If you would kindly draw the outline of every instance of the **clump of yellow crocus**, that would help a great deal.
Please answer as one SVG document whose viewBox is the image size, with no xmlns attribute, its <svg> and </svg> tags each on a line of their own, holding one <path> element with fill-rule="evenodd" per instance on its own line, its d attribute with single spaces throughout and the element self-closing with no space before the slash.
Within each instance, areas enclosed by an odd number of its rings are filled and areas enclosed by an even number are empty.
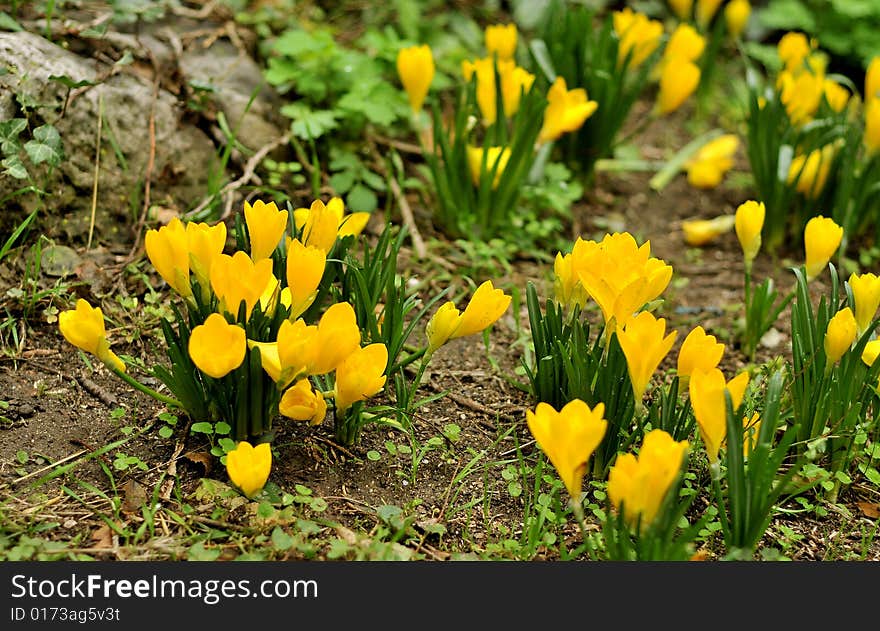
<svg viewBox="0 0 880 631">
<path fill-rule="evenodd" d="M 750 270 L 753 262 L 761 247 L 761 237 L 766 211 L 764 203 L 750 200 L 740 204 L 735 213 L 735 228 L 738 239 L 742 248 L 746 270 Z"/>
<path fill-rule="evenodd" d="M 646 434 L 637 457 L 632 453 L 620 454 L 609 471 L 607 488 L 609 499 L 617 511 L 622 510 L 624 519 L 631 527 L 647 528 L 654 521 L 665 498 L 681 470 L 688 447 L 688 441 L 675 441 L 670 434 L 661 429 L 653 429 Z"/>
<path fill-rule="evenodd" d="M 688 245 L 697 246 L 705 245 L 731 230 L 734 225 L 734 215 L 722 215 L 720 216 L 706 220 L 686 220 L 682 221 L 682 230 L 684 234 L 684 240 Z"/>
<path fill-rule="evenodd" d="M 751 12 L 751 6 L 748 0 L 731 0 L 726 6 L 724 10 L 725 21 L 728 33 L 732 38 L 736 39 L 740 37 L 748 22 Z"/>
<path fill-rule="evenodd" d="M 417 45 L 403 48 L 399 51 L 396 62 L 398 75 L 407 94 L 412 111 L 417 114 L 421 109 L 426 98 L 435 73 L 435 66 L 431 49 L 428 45 Z"/>
<path fill-rule="evenodd" d="M 271 447 L 269 443 L 261 443 L 255 446 L 246 441 L 242 441 L 237 444 L 236 448 L 226 454 L 226 466 L 228 475 L 232 483 L 237 487 L 249 498 L 256 496 L 264 487 L 268 479 L 271 468 L 272 460 Z"/>
<path fill-rule="evenodd" d="M 335 374 L 335 385 L 334 402 L 338 413 L 342 413 L 356 402 L 364 400 L 377 394 L 384 386 L 387 378 L 384 373 L 387 367 L 388 355 L 387 349 L 384 344 L 374 343 L 350 353 L 339 365 Z"/>
<path fill-rule="evenodd" d="M 517 40 L 517 28 L 515 24 L 511 23 L 504 25 L 490 25 L 485 28 L 485 46 L 490 57 L 494 55 L 500 60 L 508 60 L 513 59 L 516 50 Z"/>
<path fill-rule="evenodd" d="M 804 234 L 805 252 L 805 266 L 807 281 L 812 280 L 822 272 L 840 245 L 843 235 L 843 228 L 837 225 L 833 219 L 820 215 L 810 219 L 806 225 Z"/>
<path fill-rule="evenodd" d="M 472 77 L 476 74 L 476 98 L 485 124 L 490 125 L 496 122 L 497 115 L 496 69 L 501 83 L 502 103 L 505 117 L 512 117 L 518 110 L 522 93 L 529 91 L 534 83 L 535 76 L 517 65 L 511 60 L 499 60 L 489 57 L 472 61 L 466 60 L 462 63 L 462 71 L 466 81 L 471 81 Z"/>
<path fill-rule="evenodd" d="M 574 399 L 558 411 L 545 402 L 538 403 L 534 411 L 527 409 L 526 414 L 527 425 L 538 445 L 552 463 L 571 497 L 575 502 L 579 501 L 583 479 L 589 460 L 601 442 L 609 423 L 604 418 L 604 404 L 600 402 L 592 409 L 580 399 Z"/>
<path fill-rule="evenodd" d="M 428 340 L 428 354 L 432 353 L 449 340 L 474 334 L 481 332 L 499 319 L 509 306 L 512 298 L 501 290 L 494 288 L 492 281 L 487 280 L 477 288 L 464 311 L 460 313 L 452 301 L 448 301 L 437 310 L 426 326 L 426 333 Z"/>
<path fill-rule="evenodd" d="M 261 259 L 270 257 L 279 244 L 286 230 L 288 221 L 288 211 L 278 209 L 274 201 L 267 204 L 261 200 L 257 200 L 253 205 L 245 200 L 244 207 L 244 213 L 250 245 L 250 254 L 253 261 L 257 261 Z"/>
<path fill-rule="evenodd" d="M 848 306 L 839 311 L 829 320 L 823 341 L 826 358 L 826 370 L 830 370 L 833 365 L 839 361 L 846 351 L 850 349 L 857 336 L 858 326 L 852 311 Z"/>
<path fill-rule="evenodd" d="M 237 325 L 229 324 L 223 316 L 217 313 L 211 313 L 203 324 L 192 329 L 188 345 L 188 352 L 196 367 L 205 374 L 217 379 L 221 378 L 240 366 L 244 360 L 247 348 L 246 337 L 244 329 Z"/>
<path fill-rule="evenodd" d="M 612 13 L 613 27 L 619 39 L 618 50 L 618 65 L 622 65 L 629 58 L 628 68 L 633 69 L 638 67 L 657 49 L 660 44 L 663 33 L 663 26 L 660 21 L 650 19 L 643 13 L 634 12 L 630 7 Z"/>
<path fill-rule="evenodd" d="M 657 114 L 662 115 L 670 113 L 678 109 L 696 89 L 699 84 L 701 72 L 699 67 L 691 61 L 682 57 L 671 57 L 665 61 L 660 77 L 656 108 Z"/>
<path fill-rule="evenodd" d="M 95 356 L 110 368 L 120 372 L 125 372 L 125 366 L 121 359 L 111 350 L 107 337 L 103 313 L 100 307 L 92 307 L 85 299 L 78 299 L 74 310 L 66 310 L 59 313 L 58 318 L 59 329 L 67 341 L 77 347 Z"/>
<path fill-rule="evenodd" d="M 304 378 L 298 381 L 285 391 L 279 403 L 279 412 L 283 415 L 294 420 L 307 421 L 311 425 L 318 425 L 325 419 L 327 405 L 322 393 L 313 389 L 309 380 Z"/>
<path fill-rule="evenodd" d="M 666 336 L 666 323 L 664 318 L 657 319 L 651 312 L 643 311 L 628 320 L 623 327 L 618 325 L 617 332 L 618 341 L 625 356 L 635 401 L 640 403 L 650 380 L 660 363 L 670 351 L 678 332 L 674 330 Z"/>
<path fill-rule="evenodd" d="M 677 371 L 679 376 L 684 383 L 688 382 L 691 375 L 697 371 L 707 371 L 717 367 L 724 353 L 725 347 L 723 343 L 718 342 L 716 336 L 707 334 L 702 326 L 697 326 L 687 335 L 679 351 L 677 363 Z"/>
<path fill-rule="evenodd" d="M 880 305 L 880 277 L 872 273 L 865 273 L 860 275 L 853 273 L 850 277 L 848 283 L 852 291 L 855 308 L 855 317 L 858 327 L 858 334 L 861 335 L 869 328 Z"/>
<path fill-rule="evenodd" d="M 689 386 L 690 399 L 701 436 L 711 465 L 717 462 L 719 449 L 725 438 L 727 430 L 727 422 L 725 389 L 730 393 L 734 411 L 740 406 L 749 381 L 748 372 L 742 372 L 727 383 L 721 370 L 716 368 L 706 371 L 698 370 L 691 374 Z"/>
<path fill-rule="evenodd" d="M 686 162 L 687 176 L 688 183 L 696 188 L 705 189 L 713 188 L 719 185 L 727 171 L 733 167 L 734 163 L 733 159 L 739 147 L 739 138 L 734 134 L 725 134 L 707 143 L 697 151 L 693 158 Z"/>
<path fill-rule="evenodd" d="M 582 87 L 568 90 L 564 77 L 558 76 L 549 90 L 547 95 L 548 103 L 544 113 L 543 123 L 537 142 L 542 143 L 553 141 L 559 138 L 562 134 L 578 130 L 584 123 L 596 110 L 599 104 L 595 101 L 588 100 L 587 92 Z"/>
<path fill-rule="evenodd" d="M 273 263 L 271 259 L 264 258 L 255 262 L 243 251 L 237 251 L 231 256 L 222 253 L 216 257 L 212 265 L 210 280 L 212 289 L 219 300 L 221 309 L 237 318 L 242 301 L 246 305 L 245 318 L 249 319 L 254 306 L 258 303 L 264 291 L 271 281 Z"/>
<path fill-rule="evenodd" d="M 495 173 L 491 188 L 495 189 L 499 184 L 502 175 L 510 158 L 511 153 L 508 147 L 492 146 L 485 149 L 486 159 L 485 169 L 487 173 L 491 173 L 494 168 Z M 479 186 L 482 172 L 484 151 L 482 147 L 478 147 L 467 145 L 467 158 L 472 180 L 475 186 Z"/>
<path fill-rule="evenodd" d="M 192 296 L 192 290 L 189 279 L 190 261 L 190 254 L 187 241 L 186 229 L 183 223 L 175 216 L 168 224 L 157 229 L 149 229 L 145 236 L 145 250 L 153 266 L 162 278 L 179 294 L 185 298 Z"/>
</svg>

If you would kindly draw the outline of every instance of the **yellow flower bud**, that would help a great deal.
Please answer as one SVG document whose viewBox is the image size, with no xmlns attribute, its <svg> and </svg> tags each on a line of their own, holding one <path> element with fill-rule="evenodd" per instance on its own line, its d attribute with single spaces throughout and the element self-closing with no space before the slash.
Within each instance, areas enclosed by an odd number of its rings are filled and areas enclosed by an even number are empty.
<svg viewBox="0 0 880 631">
<path fill-rule="evenodd" d="M 384 386 L 387 378 L 384 373 L 387 367 L 388 357 L 387 349 L 384 344 L 374 343 L 350 353 L 339 365 L 336 369 L 336 379 L 334 400 L 337 413 L 341 414 L 357 401 L 365 400 L 377 394 Z"/>
<path fill-rule="evenodd" d="M 316 298 L 318 287 L 325 271 L 326 259 L 325 252 L 315 247 L 306 247 L 299 240 L 295 239 L 288 243 L 286 266 L 286 273 L 290 299 L 290 319 L 296 319 L 309 308 Z"/>
<path fill-rule="evenodd" d="M 663 26 L 660 21 L 649 19 L 645 14 L 633 12 L 631 8 L 626 7 L 622 10 L 613 12 L 612 17 L 614 30 L 619 39 L 618 50 L 618 65 L 622 65 L 629 57 L 628 69 L 637 69 L 657 48 L 660 44 L 663 33 Z"/>
<path fill-rule="evenodd" d="M 859 335 L 863 334 L 870 326 L 880 305 L 880 278 L 871 272 L 859 275 L 852 273 L 848 281 L 852 292 L 855 306 L 855 317 L 858 327 Z"/>
<path fill-rule="evenodd" d="M 499 184 L 501 176 L 505 169 L 510 157 L 510 149 L 506 147 L 488 147 L 486 151 L 486 157 L 485 172 L 490 174 L 496 168 L 492 186 L 494 190 Z M 471 172 L 472 180 L 475 186 L 479 186 L 483 169 L 483 158 L 484 152 L 482 148 L 468 145 L 467 152 L 468 164 Z"/>
<path fill-rule="evenodd" d="M 490 25 L 485 28 L 485 45 L 489 56 L 497 55 L 498 59 L 506 60 L 513 58 L 516 50 L 517 40 L 517 28 L 515 24 L 511 23 L 504 25 Z"/>
<path fill-rule="evenodd" d="M 824 346 L 826 357 L 826 367 L 830 368 L 835 363 L 839 361 L 846 351 L 850 349 L 856 337 L 858 326 L 851 309 L 847 307 L 837 312 L 829 321 L 824 338 Z"/>
<path fill-rule="evenodd" d="M 232 256 L 221 254 L 216 257 L 212 265 L 210 279 L 212 289 L 220 301 L 221 309 L 237 318 L 241 302 L 246 302 L 245 316 L 247 320 L 272 279 L 272 259 L 264 258 L 255 263 L 247 254 L 237 250 Z"/>
<path fill-rule="evenodd" d="M 62 311 L 58 316 L 59 329 L 67 341 L 73 345 L 85 351 L 94 355 L 110 368 L 125 373 L 125 366 L 121 359 L 110 350 L 109 343 L 107 339 L 103 313 L 100 307 L 93 308 L 85 299 L 77 299 L 75 309 Z"/>
<path fill-rule="evenodd" d="M 529 92 L 535 80 L 535 76 L 524 69 L 515 65 L 513 61 L 498 61 L 499 72 L 501 83 L 503 106 L 505 117 L 509 118 L 516 114 L 519 108 L 522 94 Z"/>
<path fill-rule="evenodd" d="M 717 12 L 721 3 L 721 0 L 697 0 L 696 4 L 695 19 L 701 29 L 706 30 L 712 20 Z"/>
<path fill-rule="evenodd" d="M 682 221 L 682 230 L 684 234 L 684 239 L 687 244 L 693 246 L 700 246 L 709 243 L 718 237 L 730 231 L 734 226 L 734 215 L 722 215 L 712 219 L 704 220 L 686 220 Z"/>
<path fill-rule="evenodd" d="M 713 188 L 720 183 L 725 173 L 734 166 L 733 159 L 739 147 L 739 138 L 734 134 L 725 134 L 705 144 L 686 164 L 688 182 L 696 188 L 705 189 Z"/>
<path fill-rule="evenodd" d="M 880 96 L 867 101 L 865 105 L 865 125 L 864 129 L 863 142 L 869 154 L 875 154 L 880 148 Z"/>
<path fill-rule="evenodd" d="M 836 112 L 841 112 L 846 106 L 849 100 L 849 91 L 839 83 L 831 79 L 826 78 L 823 82 L 823 89 L 825 98 L 830 108 Z"/>
<path fill-rule="evenodd" d="M 315 200 L 311 205 L 304 225 L 302 229 L 302 243 L 306 246 L 313 246 L 326 253 L 332 249 L 337 239 L 341 217 L 341 208 L 337 209 L 338 205 L 334 204 L 333 199 L 327 206 L 320 200 Z"/>
<path fill-rule="evenodd" d="M 186 226 L 186 235 L 190 269 L 196 276 L 205 297 L 210 289 L 210 270 L 216 257 L 224 251 L 227 235 L 226 224 L 219 222 L 213 226 L 203 223 L 190 222 Z"/>
<path fill-rule="evenodd" d="M 839 226 L 831 219 L 820 215 L 810 219 L 806 224 L 804 236 L 805 250 L 805 265 L 807 280 L 812 280 L 822 272 L 840 245 L 843 235 L 843 228 Z"/>
<path fill-rule="evenodd" d="M 864 363 L 869 366 L 873 366 L 874 363 L 880 355 L 880 339 L 876 339 L 868 342 L 865 346 L 861 358 Z"/>
<path fill-rule="evenodd" d="M 677 336 L 677 330 L 666 336 L 666 319 L 657 319 L 651 312 L 643 311 L 628 320 L 623 327 L 618 324 L 617 337 L 626 359 L 631 383 L 636 402 L 640 402 L 654 373 L 661 362 L 669 352 Z"/>
<path fill-rule="evenodd" d="M 782 36 L 777 44 L 777 52 L 786 69 L 790 72 L 801 68 L 804 62 L 811 52 L 812 48 L 805 34 L 798 32 L 789 32 Z"/>
<path fill-rule="evenodd" d="M 266 203 L 258 200 L 252 205 L 246 201 L 244 205 L 244 214 L 249 237 L 251 259 L 255 261 L 270 257 L 280 242 L 287 228 L 288 216 L 288 210 L 279 210 L 274 202 Z"/>
<path fill-rule="evenodd" d="M 188 351 L 193 362 L 200 371 L 216 379 L 223 377 L 240 366 L 244 360 L 247 348 L 246 337 L 244 329 L 237 325 L 229 324 L 223 316 L 217 313 L 212 313 L 201 325 L 194 327 L 189 338 Z"/>
<path fill-rule="evenodd" d="M 735 214 L 735 230 L 743 252 L 746 268 L 750 268 L 761 247 L 761 237 L 766 211 L 764 203 L 750 200 L 739 205 Z"/>
<path fill-rule="evenodd" d="M 694 0 L 668 0 L 668 4 L 680 21 L 689 21 L 692 15 L 693 3 Z"/>
<path fill-rule="evenodd" d="M 793 158 L 790 165 L 787 182 L 789 185 L 794 184 L 798 192 L 809 198 L 816 198 L 823 190 L 829 174 L 834 157 L 834 148 L 830 144 L 820 149 L 815 149 L 807 155 L 798 155 Z"/>
<path fill-rule="evenodd" d="M 318 375 L 325 374 L 337 369 L 340 364 L 360 346 L 361 339 L 356 317 L 353 307 L 348 302 L 341 302 L 332 305 L 327 309 L 319 320 L 315 342 L 317 350 L 314 362 L 309 369 L 309 374 Z"/>
<path fill-rule="evenodd" d="M 570 309 L 574 307 L 575 305 L 582 309 L 585 305 L 588 297 L 577 275 L 573 269 L 573 257 L 571 253 L 564 256 L 558 252 L 554 264 L 554 288 L 556 300 Z"/>
<path fill-rule="evenodd" d="M 597 102 L 589 100 L 586 91 L 580 87 L 568 91 L 564 77 L 558 76 L 549 90 L 547 95 L 548 103 L 544 113 L 543 123 L 537 142 L 542 143 L 553 141 L 559 138 L 562 134 L 578 130 L 583 124 L 596 110 L 598 106 Z"/>
<path fill-rule="evenodd" d="M 661 73 L 656 107 L 658 114 L 663 115 L 670 113 L 678 109 L 696 89 L 699 83 L 701 73 L 699 67 L 692 62 L 682 58 L 669 58 L 665 63 Z"/>
<path fill-rule="evenodd" d="M 682 469 L 689 442 L 685 440 L 676 442 L 670 434 L 660 429 L 654 429 L 647 433 L 637 456 L 631 453 L 621 454 L 609 471 L 607 489 L 609 499 L 616 510 L 622 510 L 625 521 L 634 527 L 639 523 L 641 529 L 647 528 L 654 521 L 665 498 Z"/>
<path fill-rule="evenodd" d="M 746 27 L 751 11 L 751 6 L 748 0 L 731 0 L 724 9 L 725 20 L 728 32 L 731 37 L 735 39 L 739 38 Z"/>
<path fill-rule="evenodd" d="M 748 372 L 743 372 L 726 383 L 721 369 L 715 368 L 708 371 L 697 370 L 691 375 L 689 389 L 691 404 L 710 463 L 717 462 L 720 447 L 726 437 L 727 425 L 726 403 L 724 393 L 726 389 L 730 394 L 734 410 L 739 408 L 749 381 Z"/>
<path fill-rule="evenodd" d="M 325 419 L 327 405 L 321 392 L 313 390 L 308 379 L 301 379 L 285 391 L 279 403 L 279 412 L 283 415 L 294 420 L 308 421 L 310 425 L 318 425 Z"/>
<path fill-rule="evenodd" d="M 872 100 L 880 98 L 880 56 L 875 56 L 870 62 L 866 71 L 865 82 L 865 90 L 864 99 L 866 103 Z"/>
<path fill-rule="evenodd" d="M 706 334 L 702 326 L 696 326 L 686 337 L 679 351 L 677 369 L 679 376 L 684 379 L 689 379 L 692 374 L 697 371 L 708 371 L 718 366 L 724 353 L 725 347 L 723 343 L 718 342 L 715 336 Z"/>
<path fill-rule="evenodd" d="M 186 298 L 192 296 L 192 291 L 189 280 L 190 259 L 187 241 L 186 230 L 180 220 L 175 217 L 167 225 L 160 228 L 148 230 L 145 236 L 145 248 L 147 255 L 157 272 L 177 293 Z"/>
<path fill-rule="evenodd" d="M 558 411 L 545 402 L 538 403 L 534 411 L 526 409 L 527 424 L 538 445 L 556 469 L 568 492 L 574 501 L 579 501 L 583 480 L 589 460 L 601 442 L 609 423 L 604 418 L 604 404 L 600 402 L 592 409 L 580 399 L 574 399 Z"/>
<path fill-rule="evenodd" d="M 450 339 L 468 336 L 482 331 L 498 320 L 508 307 L 512 299 L 510 295 L 505 295 L 501 289 L 495 289 L 491 281 L 485 281 L 475 291 L 463 313 L 459 312 L 454 303 L 450 301 L 441 306 L 428 323 L 426 327 L 426 333 L 429 343 L 428 352 L 432 353 Z"/>
<path fill-rule="evenodd" d="M 406 92 L 413 112 L 419 112 L 425 100 L 435 73 L 435 67 L 431 48 L 427 45 L 405 47 L 400 50 L 397 57 L 396 63 L 398 75 Z"/>
<path fill-rule="evenodd" d="M 235 449 L 226 454 L 226 466 L 228 475 L 232 483 L 237 487 L 249 498 L 253 498 L 265 485 L 271 470 L 272 459 L 270 443 L 261 443 L 255 447 L 246 441 L 240 441 Z"/>
<path fill-rule="evenodd" d="M 663 53 L 664 59 L 684 59 L 690 61 L 696 61 L 702 54 L 705 48 L 705 38 L 697 32 L 695 28 L 689 24 L 682 22 L 676 28 L 671 35 Z"/>
</svg>

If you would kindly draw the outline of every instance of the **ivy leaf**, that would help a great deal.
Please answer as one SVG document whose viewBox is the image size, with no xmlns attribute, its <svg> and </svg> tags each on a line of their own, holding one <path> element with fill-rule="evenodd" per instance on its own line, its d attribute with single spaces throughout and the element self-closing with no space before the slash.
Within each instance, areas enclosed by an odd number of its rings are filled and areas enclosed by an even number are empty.
<svg viewBox="0 0 880 631">
<path fill-rule="evenodd" d="M 24 148 L 34 166 L 45 162 L 54 167 L 59 165 L 63 156 L 63 150 L 60 135 L 55 127 L 47 124 L 36 128 L 33 133 L 33 139 L 27 142 L 24 146 Z"/>
<path fill-rule="evenodd" d="M 17 155 L 6 157 L 0 164 L 5 168 L 3 172 L 17 179 L 28 179 L 28 173 L 24 165 L 21 160 Z"/>
<path fill-rule="evenodd" d="M 0 151 L 5 155 L 10 155 L 17 154 L 20 148 L 20 144 L 18 141 L 18 136 L 26 127 L 26 119 L 22 118 L 15 118 L 10 120 L 0 122 Z"/>
</svg>

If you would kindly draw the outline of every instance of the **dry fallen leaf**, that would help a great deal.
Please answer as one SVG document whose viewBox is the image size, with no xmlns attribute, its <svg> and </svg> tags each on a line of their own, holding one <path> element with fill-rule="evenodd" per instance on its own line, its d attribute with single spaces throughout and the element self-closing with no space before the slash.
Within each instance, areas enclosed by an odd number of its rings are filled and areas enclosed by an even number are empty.
<svg viewBox="0 0 880 631">
<path fill-rule="evenodd" d="M 112 532 L 110 528 L 107 524 L 104 524 L 94 530 L 91 535 L 91 539 L 95 542 L 93 546 L 95 548 L 113 548 L 112 539 Z"/>
<path fill-rule="evenodd" d="M 205 476 L 209 475 L 212 469 L 213 463 L 213 456 L 207 452 L 188 452 L 184 454 L 184 458 L 196 464 L 199 464 L 203 466 Z"/>
<path fill-rule="evenodd" d="M 141 507 L 146 503 L 147 497 L 143 485 L 130 478 L 123 484 L 122 488 L 124 497 L 121 509 L 123 512 L 130 513 L 139 512 Z"/>
<path fill-rule="evenodd" d="M 863 515 L 873 519 L 880 518 L 880 503 L 860 502 L 856 502 L 859 508 Z"/>
</svg>

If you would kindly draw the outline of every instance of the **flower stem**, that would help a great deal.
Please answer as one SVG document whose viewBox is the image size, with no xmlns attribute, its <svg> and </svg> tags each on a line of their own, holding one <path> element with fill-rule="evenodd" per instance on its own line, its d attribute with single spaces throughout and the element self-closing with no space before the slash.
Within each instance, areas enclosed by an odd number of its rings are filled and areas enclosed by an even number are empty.
<svg viewBox="0 0 880 631">
<path fill-rule="evenodd" d="M 125 372 L 117 369 L 118 368 L 106 364 L 116 375 L 138 390 L 168 405 L 176 407 L 185 411 L 184 405 L 178 399 L 164 395 L 150 388 L 139 382 Z"/>
</svg>

